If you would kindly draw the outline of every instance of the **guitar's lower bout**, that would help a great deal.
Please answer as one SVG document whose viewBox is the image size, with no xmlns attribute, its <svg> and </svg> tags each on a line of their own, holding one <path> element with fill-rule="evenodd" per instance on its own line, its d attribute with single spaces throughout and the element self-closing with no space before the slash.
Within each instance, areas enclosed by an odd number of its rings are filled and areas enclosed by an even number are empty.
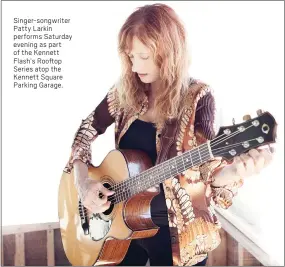
<svg viewBox="0 0 285 267">
<path fill-rule="evenodd" d="M 61 178 L 59 189 L 59 200 L 58 202 L 60 227 L 63 245 L 67 257 L 71 264 L 79 266 L 106 265 L 115 265 L 120 263 L 124 258 L 132 239 L 150 237 L 156 234 L 159 228 L 152 221 L 150 215 L 150 203 L 153 198 L 159 192 L 144 192 L 136 195 L 126 202 L 121 202 L 112 206 L 109 210 L 99 214 L 93 214 L 86 210 L 80 210 L 78 195 L 74 183 L 73 171 L 69 174 L 64 172 Z M 141 152 L 128 150 L 123 151 L 113 150 L 106 157 L 99 167 L 90 166 L 88 172 L 89 177 L 101 182 L 107 187 L 124 180 L 128 177 L 139 173 L 152 166 L 151 165 L 149 158 Z"/>
</svg>

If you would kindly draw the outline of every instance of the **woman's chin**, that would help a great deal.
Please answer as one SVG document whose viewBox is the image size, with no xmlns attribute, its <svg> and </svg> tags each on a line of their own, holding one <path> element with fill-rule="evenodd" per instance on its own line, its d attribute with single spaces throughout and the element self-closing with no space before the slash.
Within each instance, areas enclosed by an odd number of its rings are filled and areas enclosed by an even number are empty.
<svg viewBox="0 0 285 267">
<path fill-rule="evenodd" d="M 139 77 L 141 81 L 141 82 L 146 83 L 151 83 L 152 81 L 149 76 L 150 75 L 145 75 L 147 76 L 141 76 L 143 77 L 139 76 Z"/>
</svg>

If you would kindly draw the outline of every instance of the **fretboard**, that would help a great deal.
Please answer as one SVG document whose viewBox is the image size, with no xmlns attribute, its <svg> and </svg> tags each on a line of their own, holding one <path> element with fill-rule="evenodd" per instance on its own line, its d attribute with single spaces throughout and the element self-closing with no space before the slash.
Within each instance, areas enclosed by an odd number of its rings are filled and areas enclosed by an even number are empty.
<svg viewBox="0 0 285 267">
<path fill-rule="evenodd" d="M 168 179 L 176 175 L 180 174 L 191 167 L 198 166 L 210 160 L 212 156 L 208 143 L 206 143 L 201 145 L 178 156 L 174 157 L 155 166 L 135 176 L 131 177 L 124 181 L 113 186 L 113 190 L 115 191 L 115 204 L 126 200 L 134 195 L 146 190 L 154 186 L 159 184 Z"/>
</svg>

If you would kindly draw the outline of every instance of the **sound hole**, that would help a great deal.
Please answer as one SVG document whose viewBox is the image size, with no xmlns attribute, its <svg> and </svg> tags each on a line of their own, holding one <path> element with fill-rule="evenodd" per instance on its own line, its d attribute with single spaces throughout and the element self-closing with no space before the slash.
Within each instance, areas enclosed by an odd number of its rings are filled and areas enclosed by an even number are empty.
<svg viewBox="0 0 285 267">
<path fill-rule="evenodd" d="M 110 208 L 102 213 L 105 215 L 107 215 L 111 214 L 112 210 L 113 212 L 114 204 L 112 202 L 114 202 L 114 194 L 110 196 L 108 196 L 108 201 L 112 201 L 111 202 Z M 112 188 L 111 187 L 111 185 L 107 183 L 103 183 L 103 186 L 107 188 L 108 189 Z M 100 193 L 99 197 L 100 195 L 100 199 L 103 195 Z"/>
</svg>

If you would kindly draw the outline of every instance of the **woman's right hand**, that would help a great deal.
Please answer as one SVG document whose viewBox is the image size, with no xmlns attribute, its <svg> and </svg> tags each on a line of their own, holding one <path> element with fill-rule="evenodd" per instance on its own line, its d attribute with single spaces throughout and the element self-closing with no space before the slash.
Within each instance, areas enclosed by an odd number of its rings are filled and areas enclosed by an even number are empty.
<svg viewBox="0 0 285 267">
<path fill-rule="evenodd" d="M 79 185 L 78 191 L 79 195 L 81 199 L 81 203 L 88 209 L 92 212 L 95 213 L 100 213 L 105 211 L 109 209 L 111 202 L 112 201 L 108 201 L 108 196 L 110 196 L 114 194 L 116 192 L 108 190 L 107 188 L 103 186 L 103 184 L 90 178 L 80 179 L 84 181 Z"/>
<path fill-rule="evenodd" d="M 107 201 L 107 197 L 114 194 L 115 192 L 109 190 L 103 186 L 103 184 L 88 177 L 88 166 L 80 160 L 74 160 L 74 169 L 75 185 L 82 203 L 89 210 L 94 213 L 98 213 L 106 211 L 110 206 L 110 201 Z M 104 197 L 100 198 L 99 196 L 100 191 Z"/>
</svg>

